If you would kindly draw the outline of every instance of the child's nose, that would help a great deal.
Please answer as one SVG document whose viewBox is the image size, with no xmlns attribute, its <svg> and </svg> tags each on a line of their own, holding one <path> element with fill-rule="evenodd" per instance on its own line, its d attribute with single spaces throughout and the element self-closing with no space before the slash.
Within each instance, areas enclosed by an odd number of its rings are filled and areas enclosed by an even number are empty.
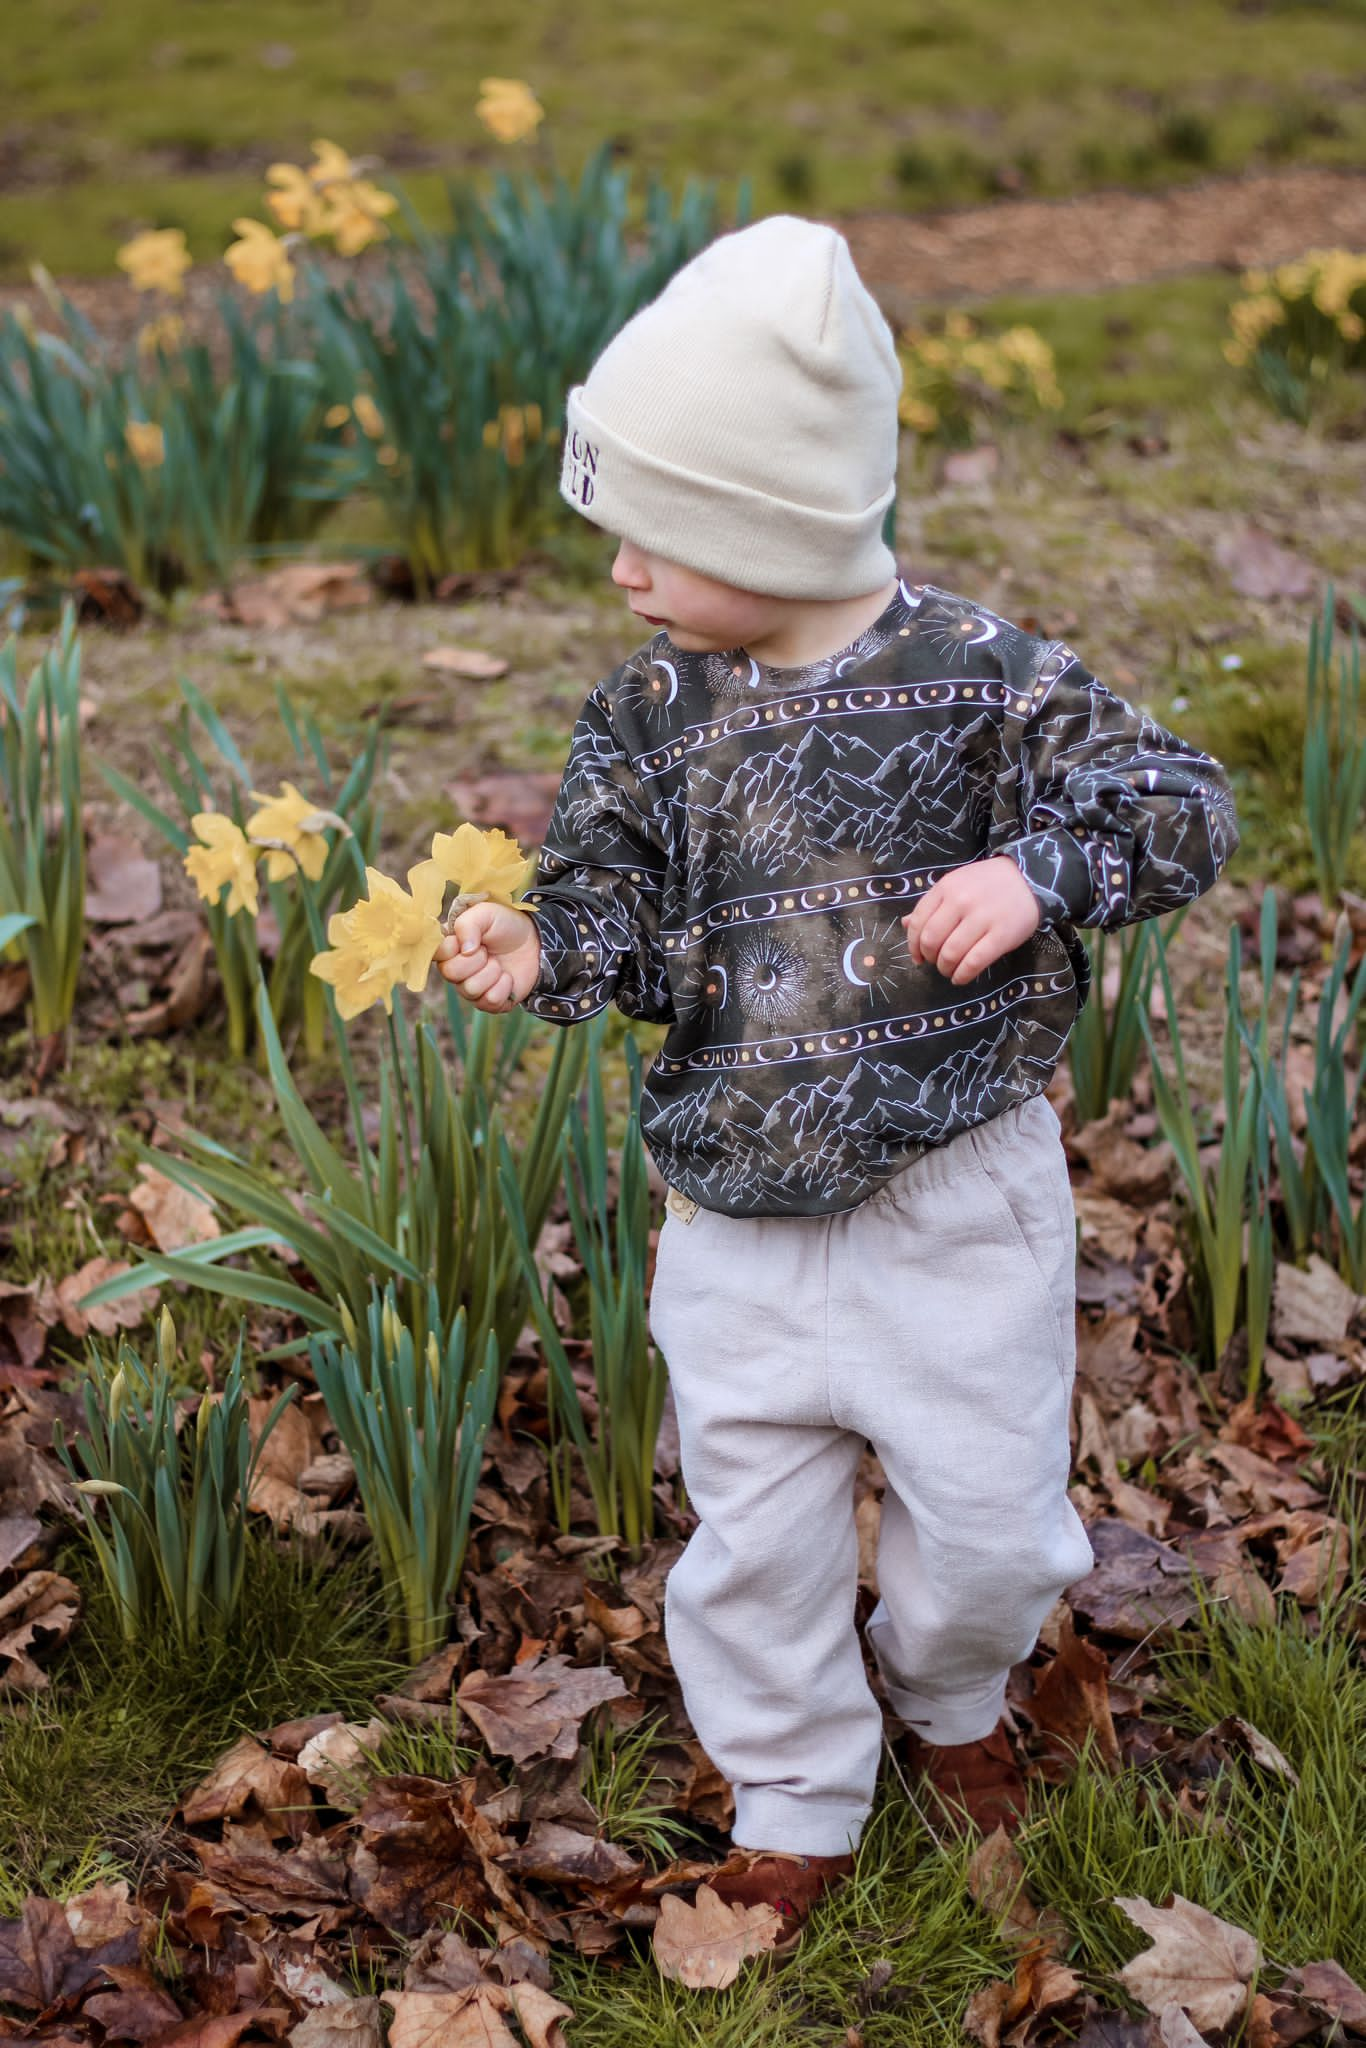
<svg viewBox="0 0 1366 2048">
<path fill-rule="evenodd" d="M 612 569 L 613 580 L 622 587 L 633 588 L 645 587 L 648 583 L 642 558 L 628 543 L 622 542 L 614 561 Z"/>
</svg>

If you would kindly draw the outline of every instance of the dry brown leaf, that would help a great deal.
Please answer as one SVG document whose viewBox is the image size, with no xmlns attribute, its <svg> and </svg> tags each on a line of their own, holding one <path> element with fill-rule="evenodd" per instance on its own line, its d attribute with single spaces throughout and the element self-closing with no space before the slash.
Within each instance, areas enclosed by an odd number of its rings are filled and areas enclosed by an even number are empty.
<svg viewBox="0 0 1366 2048">
<path fill-rule="evenodd" d="M 303 563 L 286 565 L 263 578 L 238 584 L 230 593 L 211 592 L 197 601 L 196 608 L 231 623 L 273 629 L 295 622 L 314 622 L 330 612 L 369 605 L 376 595 L 361 563 L 353 561 L 324 564 Z"/>
<path fill-rule="evenodd" d="M 604 1668 L 572 1668 L 565 1657 L 559 1655 L 522 1665 L 503 1677 L 477 1670 L 464 1680 L 455 1696 L 462 1710 L 469 1714 L 494 1752 L 509 1755 L 518 1763 L 540 1754 L 572 1758 L 578 1746 L 578 1724 L 589 1710 L 609 1700 L 625 1697 L 628 1690 L 619 1675 Z"/>
<path fill-rule="evenodd" d="M 299 1752 L 298 1764 L 308 1781 L 323 1788 L 330 1804 L 341 1810 L 359 1804 L 360 1800 L 348 1794 L 349 1786 L 359 1778 L 363 1788 L 364 1776 L 356 1770 L 367 1754 L 373 1754 L 389 1731 L 388 1724 L 378 1717 L 372 1717 L 367 1724 L 335 1722 L 320 1730 L 305 1743 Z"/>
<path fill-rule="evenodd" d="M 1060 1917 L 1049 1908 L 1041 1912 L 1027 1894 L 1022 1856 L 1000 1824 L 975 1847 L 968 1864 L 967 1887 L 971 1898 L 995 1921 L 998 1937 L 1013 1946 L 1050 1946 L 1067 1931 Z"/>
<path fill-rule="evenodd" d="M 699 1885 L 692 1905 L 671 1893 L 661 1897 L 659 1915 L 652 1937 L 652 1947 L 661 1976 L 691 1988 L 723 1989 L 735 1981 L 746 1958 L 773 1950 L 785 1923 L 774 1907 L 764 1904 L 749 1906 L 724 1902 L 707 1884 Z"/>
<path fill-rule="evenodd" d="M 1077 1637 L 1069 1610 L 1063 1602 L 1056 1656 L 1037 1678 L 1028 1711 L 1040 1731 L 1060 1739 L 1070 1749 L 1078 1752 L 1089 1733 L 1093 1739 L 1094 1752 L 1107 1766 L 1119 1763 L 1119 1748 L 1110 1707 L 1108 1687 L 1109 1660 L 1099 1647 Z"/>
<path fill-rule="evenodd" d="M 524 1845 L 499 1859 L 502 1868 L 512 1874 L 565 1885 L 594 1887 L 613 1884 L 636 1875 L 641 1866 L 620 1846 L 548 1820 L 538 1821 L 532 1828 Z"/>
<path fill-rule="evenodd" d="M 1259 599 L 1303 599 L 1313 594 L 1318 574 L 1312 564 L 1279 545 L 1272 536 L 1248 520 L 1220 536 L 1214 547 L 1215 562 L 1225 570 L 1234 589 L 1242 594 Z"/>
<path fill-rule="evenodd" d="M 1297 1995 L 1321 2010 L 1329 2017 L 1359 2032 L 1366 2032 L 1366 1993 L 1334 1959 L 1309 1963 L 1291 1971 L 1287 1979 L 1287 1986 L 1297 1987 Z"/>
<path fill-rule="evenodd" d="M 1272 1319 L 1272 1331 L 1277 1342 L 1310 1344 L 1329 1348 L 1343 1341 L 1354 1318 L 1366 1307 L 1366 1300 L 1347 1286 L 1333 1267 L 1317 1253 L 1312 1253 L 1306 1271 L 1282 1262 L 1275 1267 Z"/>
<path fill-rule="evenodd" d="M 389 2030 L 389 2048 L 520 2048 L 504 2017 L 512 2005 L 508 1992 L 501 1986 L 482 1984 L 451 1993 L 385 1992 L 383 2001 L 395 2010 Z"/>
<path fill-rule="evenodd" d="M 1163 2048 L 1209 2048 L 1206 2037 L 1198 2031 L 1180 2006 L 1173 2004 L 1166 2007 L 1159 2016 L 1158 2032 Z"/>
<path fill-rule="evenodd" d="M 101 1283 L 131 1270 L 129 1263 L 97 1256 L 59 1282 L 56 1292 L 61 1322 L 71 1335 L 81 1339 L 92 1332 L 102 1336 L 110 1336 L 120 1329 L 133 1329 L 154 1311 L 161 1291 L 157 1283 L 143 1287 L 115 1301 L 96 1305 L 87 1310 L 80 1308 L 81 1299 Z"/>
<path fill-rule="evenodd" d="M 162 883 L 159 865 L 147 857 L 134 839 L 120 834 L 104 834 L 91 839 L 87 854 L 88 883 L 85 904 L 87 921 L 103 924 L 127 924 L 155 916 L 162 904 Z"/>
<path fill-rule="evenodd" d="M 79 1612 L 79 1595 L 74 1583 L 53 1571 L 31 1570 L 0 1596 L 0 1686 L 15 1692 L 34 1692 L 46 1689 L 48 1678 L 28 1654 L 38 1633 L 52 1638 L 52 1648 L 69 1637 Z"/>
<path fill-rule="evenodd" d="M 272 1824 L 272 1832 L 299 1838 L 305 1830 L 312 1811 L 308 1779 L 298 1765 L 275 1756 L 250 1735 L 243 1735 L 219 1760 L 212 1772 L 191 1791 L 182 1808 L 188 1826 L 239 1816 L 252 1805 Z"/>
<path fill-rule="evenodd" d="M 481 649 L 444 645 L 429 650 L 422 657 L 422 667 L 434 673 L 472 680 L 493 680 L 509 672 L 508 660 L 490 654 Z"/>
<path fill-rule="evenodd" d="M 1168 1906 L 1160 1907 L 1143 1898 L 1118 1897 L 1113 1902 L 1141 1929 L 1152 1937 L 1152 1946 L 1115 1972 L 1128 1991 L 1152 2013 L 1160 2014 L 1171 2004 L 1181 2005 L 1197 2028 L 1212 2030 L 1225 2026 L 1246 2007 L 1249 1981 L 1262 1962 L 1262 1951 L 1255 1937 L 1176 1893 Z"/>
<path fill-rule="evenodd" d="M 313 1447 L 309 1424 L 297 1400 L 284 1410 L 265 1442 L 254 1471 L 249 1496 L 249 1507 L 267 1513 L 277 1528 L 286 1528 L 310 1507 L 299 1485 L 300 1476 L 312 1463 Z M 262 1396 L 248 1401 L 249 1430 L 254 1449 L 274 1401 Z"/>
<path fill-rule="evenodd" d="M 530 2048 L 566 2048 L 566 2038 L 560 2021 L 573 2018 L 573 2009 L 552 1996 L 548 1991 L 530 1981 L 518 1980 L 511 1983 L 508 1988 L 514 2011 Z"/>
<path fill-rule="evenodd" d="M 161 1031 L 180 1028 L 194 1021 L 208 1004 L 212 986 L 210 971 L 214 956 L 211 936 L 204 925 L 198 925 L 183 944 L 166 978 L 166 997 L 140 1010 L 127 1013 L 124 1020 L 132 1036 L 152 1035 Z"/>
<path fill-rule="evenodd" d="M 211 1241 L 221 1236 L 221 1229 L 210 1203 L 176 1183 L 154 1166 L 144 1162 L 138 1168 L 140 1183 L 131 1190 L 127 1198 L 130 1205 L 143 1218 L 153 1243 L 162 1251 L 173 1251 L 198 1243 Z"/>
<path fill-rule="evenodd" d="M 379 1998 L 375 1997 L 360 1997 L 327 2002 L 314 2007 L 289 2033 L 290 2048 L 381 2048 L 383 2038 Z"/>
</svg>

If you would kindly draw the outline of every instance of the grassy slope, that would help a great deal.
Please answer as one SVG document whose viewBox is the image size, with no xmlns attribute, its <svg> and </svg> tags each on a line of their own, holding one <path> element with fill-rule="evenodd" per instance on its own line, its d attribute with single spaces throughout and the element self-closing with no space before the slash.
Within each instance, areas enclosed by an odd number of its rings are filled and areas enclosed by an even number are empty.
<svg viewBox="0 0 1366 2048">
<path fill-rule="evenodd" d="M 697 6 L 625 15 L 602 0 L 569 9 L 534 0 L 510 9 L 453 9 L 437 0 L 410 0 L 396 36 L 379 1 L 237 0 L 230 8 L 163 0 L 40 0 L 10 25 L 0 111 L 5 193 L 0 200 L 0 262 L 19 275 L 34 256 L 64 272 L 106 269 L 115 243 L 137 224 L 184 224 L 201 259 L 216 253 L 235 212 L 259 209 L 261 173 L 274 157 L 299 158 L 315 134 L 382 156 L 425 204 L 436 201 L 441 174 L 504 160 L 472 112 L 481 76 L 523 75 L 542 97 L 557 159 L 570 168 L 607 137 L 670 176 L 754 177 L 757 208 L 834 212 L 977 197 L 1003 174 L 1035 190 L 1062 191 L 1114 181 L 1160 182 L 1261 160 L 1361 162 L 1366 155 L 1366 80 L 1361 65 L 1362 0 L 1326 7 L 1275 5 L 1249 13 L 1225 0 L 1021 10 L 1009 0 L 925 0 L 911 11 L 894 0 L 837 8 L 825 0 Z"/>
</svg>

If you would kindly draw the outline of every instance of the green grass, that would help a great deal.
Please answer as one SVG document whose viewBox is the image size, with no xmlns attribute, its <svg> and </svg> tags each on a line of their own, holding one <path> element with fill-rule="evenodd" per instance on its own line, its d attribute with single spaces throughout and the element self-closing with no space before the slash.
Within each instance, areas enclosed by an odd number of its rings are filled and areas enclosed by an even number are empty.
<svg viewBox="0 0 1366 2048">
<path fill-rule="evenodd" d="M 1316 1635 L 1289 1601 L 1275 1629 L 1254 1628 L 1224 1608 L 1211 1608 L 1160 1657 L 1164 1694 L 1151 1713 L 1191 1737 L 1228 1714 L 1240 1714 L 1283 1750 L 1299 1775 L 1299 1786 L 1240 1762 L 1205 1786 L 1199 1817 L 1177 1812 L 1176 1791 L 1157 1767 L 1108 1773 L 1086 1751 L 1062 1786 L 1032 1785 L 1030 1815 L 1018 1839 L 1030 1898 L 1061 1916 L 1069 1931 L 1060 1955 L 1106 2006 L 1133 2011 L 1112 1974 L 1148 1942 L 1112 1902 L 1117 1895 L 1141 1895 L 1161 1905 L 1173 1890 L 1256 1934 L 1266 1948 L 1265 1982 L 1275 1984 L 1294 1965 L 1331 1956 L 1359 1978 L 1366 1967 L 1366 1929 L 1360 1911 L 1360 1872 L 1366 1847 L 1366 1674 L 1343 1617 Z M 850 1887 L 817 1913 L 795 1960 L 774 1974 L 748 1971 L 724 1994 L 694 1993 L 661 1980 L 645 1947 L 621 1960 L 560 1962 L 556 1990 L 576 2007 L 575 2041 L 587 2048 L 791 2048 L 811 2041 L 839 2041 L 854 2027 L 864 2048 L 933 2048 L 958 2037 L 965 2002 L 986 1980 L 1011 1974 L 1011 1955 L 966 1892 L 966 1851 L 956 1843 L 935 1844 L 888 1772 Z"/>
<path fill-rule="evenodd" d="M 114 244 L 137 224 L 184 225 L 197 258 L 216 259 L 234 213 L 259 210 L 261 172 L 278 156 L 298 160 L 317 134 L 385 159 L 429 211 L 444 177 L 519 159 L 489 138 L 472 111 L 484 74 L 525 76 L 542 99 L 557 160 L 571 168 L 609 138 L 643 171 L 753 180 L 756 207 L 836 214 L 873 207 L 961 202 L 1004 188 L 1057 192 L 1121 181 L 1153 185 L 1262 161 L 1360 162 L 1366 142 L 1366 104 L 1359 82 L 1360 5 L 1244 12 L 1222 0 L 1097 12 L 1080 3 L 1023 15 L 1006 0 L 929 0 L 912 11 L 883 0 L 857 10 L 812 0 L 781 10 L 758 1 L 625 16 L 598 0 L 566 12 L 540 0 L 509 10 L 451 10 L 435 0 L 413 0 L 401 39 L 389 34 L 379 0 L 336 10 L 313 0 L 245 0 L 231 8 L 190 8 L 159 0 L 89 10 L 82 0 L 49 0 L 15 21 L 7 45 L 7 82 L 24 153 L 0 208 L 0 259 L 17 274 L 36 256 L 65 272 L 108 270 Z"/>
<path fill-rule="evenodd" d="M 400 1682 L 404 1670 L 383 1651 L 383 1615 L 366 1556 L 333 1556 L 320 1549 L 311 1561 L 298 1541 L 283 1546 L 259 1532 L 251 1544 L 242 1619 L 217 1649 L 187 1663 L 169 1636 L 127 1647 L 84 1539 L 70 1541 L 56 1563 L 82 1590 L 82 1622 L 50 1668 L 51 1691 L 0 1711 L 0 1914 L 16 1914 L 30 1889 L 65 1898 L 99 1876 L 138 1875 L 161 1835 L 171 1810 L 243 1731 L 263 1732 L 278 1721 L 327 1710 L 362 1716 L 377 1692 Z"/>
</svg>

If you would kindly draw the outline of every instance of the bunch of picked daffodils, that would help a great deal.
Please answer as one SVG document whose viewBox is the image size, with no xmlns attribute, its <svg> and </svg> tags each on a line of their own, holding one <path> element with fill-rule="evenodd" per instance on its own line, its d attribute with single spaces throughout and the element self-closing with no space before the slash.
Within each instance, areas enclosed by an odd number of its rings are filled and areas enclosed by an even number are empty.
<svg viewBox="0 0 1366 2048">
<path fill-rule="evenodd" d="M 401 982 L 414 994 L 425 986 L 437 948 L 457 916 L 475 902 L 489 900 L 513 907 L 536 876 L 536 856 L 523 854 L 517 841 L 499 829 L 484 831 L 466 822 L 453 833 L 433 836 L 431 858 L 407 870 L 407 889 L 375 868 L 366 868 L 368 894 L 348 911 L 333 914 L 328 925 L 329 948 L 313 957 L 310 971 L 333 986 L 340 1016 L 347 1021 L 379 1001 L 392 1014 L 392 991 Z M 458 892 L 443 915 L 444 894 L 450 885 Z"/>
</svg>

